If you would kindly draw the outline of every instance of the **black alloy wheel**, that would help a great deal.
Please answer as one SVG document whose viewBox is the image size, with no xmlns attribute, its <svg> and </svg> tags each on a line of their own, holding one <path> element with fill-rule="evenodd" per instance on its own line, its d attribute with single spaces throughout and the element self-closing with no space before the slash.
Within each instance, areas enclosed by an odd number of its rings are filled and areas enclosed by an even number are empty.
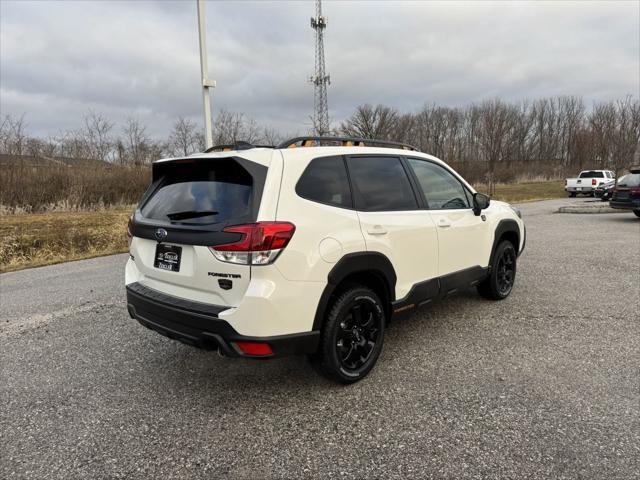
<svg viewBox="0 0 640 480">
<path fill-rule="evenodd" d="M 349 371 L 356 371 L 366 364 L 373 352 L 380 332 L 379 319 L 375 306 L 366 296 L 356 300 L 347 314 L 340 323 L 340 328 L 337 332 L 336 345 L 342 366 Z"/>
<path fill-rule="evenodd" d="M 495 300 L 501 300 L 507 297 L 511 292 L 515 282 L 517 267 L 517 255 L 515 247 L 511 242 L 505 240 L 499 243 L 494 253 L 492 261 L 490 265 L 490 272 L 486 279 L 477 285 L 478 293 L 485 298 Z"/>
<path fill-rule="evenodd" d="M 505 296 L 509 294 L 513 286 L 515 278 L 515 252 L 512 247 L 503 250 L 502 254 L 497 263 L 497 287 L 500 294 Z"/>
<path fill-rule="evenodd" d="M 333 302 L 323 325 L 320 342 L 317 353 L 310 357 L 311 363 L 317 371 L 327 378 L 340 383 L 353 383 L 365 377 L 374 366 L 382 350 L 385 326 L 385 313 L 382 303 L 376 293 L 367 287 L 354 285 L 343 289 Z"/>
</svg>

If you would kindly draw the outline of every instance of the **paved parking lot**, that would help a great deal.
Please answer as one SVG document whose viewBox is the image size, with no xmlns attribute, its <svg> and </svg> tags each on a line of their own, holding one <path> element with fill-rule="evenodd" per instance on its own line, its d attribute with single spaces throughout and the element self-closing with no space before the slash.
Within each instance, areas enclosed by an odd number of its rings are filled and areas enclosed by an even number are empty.
<svg viewBox="0 0 640 480">
<path fill-rule="evenodd" d="M 351 387 L 333 385 L 316 376 L 301 357 L 264 362 L 232 360 L 172 342 L 135 324 L 126 313 L 121 275 L 126 256 L 116 256 L 0 275 L 0 478 L 361 478 L 564 478 L 623 479 L 640 478 L 640 220 L 631 214 L 554 214 L 556 207 L 583 199 L 530 203 L 522 206 L 528 230 L 527 248 L 519 264 L 518 279 L 513 293 L 505 302 L 487 302 L 470 291 L 429 307 L 390 327 L 381 359 L 369 378 Z"/>
</svg>

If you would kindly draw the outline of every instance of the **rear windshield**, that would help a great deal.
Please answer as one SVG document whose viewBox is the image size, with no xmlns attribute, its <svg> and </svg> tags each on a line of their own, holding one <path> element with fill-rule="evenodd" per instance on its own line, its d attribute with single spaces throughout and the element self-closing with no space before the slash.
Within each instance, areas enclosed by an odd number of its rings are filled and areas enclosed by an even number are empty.
<svg viewBox="0 0 640 480">
<path fill-rule="evenodd" d="M 252 207 L 253 177 L 232 158 L 183 164 L 179 163 L 163 165 L 158 187 L 141 208 L 141 213 L 144 218 L 177 224 L 205 225 L 233 221 L 252 221 Z"/>
<path fill-rule="evenodd" d="M 640 185 L 640 174 L 627 174 L 619 179 L 618 182 L 618 186 L 625 187 L 639 187 Z"/>
<path fill-rule="evenodd" d="M 579 178 L 604 178 L 604 174 L 603 172 L 591 171 L 585 171 L 580 173 Z"/>
</svg>

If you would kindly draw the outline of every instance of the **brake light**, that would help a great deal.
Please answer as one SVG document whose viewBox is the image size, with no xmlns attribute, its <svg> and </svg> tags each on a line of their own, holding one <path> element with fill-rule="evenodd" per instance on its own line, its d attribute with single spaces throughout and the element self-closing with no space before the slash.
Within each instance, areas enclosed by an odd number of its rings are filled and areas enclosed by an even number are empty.
<svg viewBox="0 0 640 480">
<path fill-rule="evenodd" d="M 265 343 L 255 342 L 235 342 L 238 347 L 244 354 L 254 356 L 265 356 L 272 355 L 272 350 L 269 344 Z"/>
<path fill-rule="evenodd" d="M 568 180 L 566 178 L 565 180 L 565 186 L 569 185 L 568 184 Z"/>
<path fill-rule="evenodd" d="M 596 186 L 597 185 L 597 181 L 594 177 L 592 180 L 592 186 Z"/>
<path fill-rule="evenodd" d="M 295 232 L 295 226 L 288 222 L 259 222 L 251 224 L 236 225 L 224 228 L 223 232 L 243 234 L 237 242 L 209 247 L 210 250 L 218 260 L 229 263 L 252 265 L 264 265 L 272 263 L 287 245 Z"/>
</svg>

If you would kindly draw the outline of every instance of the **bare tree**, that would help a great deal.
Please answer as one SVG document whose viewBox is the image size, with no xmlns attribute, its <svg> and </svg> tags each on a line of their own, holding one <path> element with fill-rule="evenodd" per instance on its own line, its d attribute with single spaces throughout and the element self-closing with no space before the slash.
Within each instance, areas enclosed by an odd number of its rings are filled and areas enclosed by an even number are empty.
<svg viewBox="0 0 640 480">
<path fill-rule="evenodd" d="M 86 139 L 82 131 L 80 130 L 69 130 L 61 133 L 56 138 L 56 142 L 58 146 L 59 156 L 79 159 L 86 158 L 90 158 L 90 153 Z"/>
<path fill-rule="evenodd" d="M 146 128 L 137 117 L 128 117 L 123 128 L 123 133 L 124 137 L 123 141 L 126 163 L 140 165 L 149 161 L 148 155 L 148 149 L 149 139 L 146 132 Z"/>
<path fill-rule="evenodd" d="M 262 132 L 262 139 L 267 145 L 271 145 L 275 146 L 284 140 L 283 136 L 276 130 L 272 128 L 265 127 Z"/>
<path fill-rule="evenodd" d="M 634 160 L 634 155 L 640 142 L 640 102 L 630 97 L 618 101 L 596 104 L 590 117 L 590 124 L 595 146 L 596 159 L 614 170 L 617 177 L 625 167 L 630 167 Z"/>
<path fill-rule="evenodd" d="M 106 161 L 112 158 L 114 145 L 111 133 L 113 127 L 113 123 L 107 120 L 103 115 L 90 110 L 84 117 L 84 127 L 82 133 L 87 146 L 87 153 L 90 158 Z"/>
<path fill-rule="evenodd" d="M 180 117 L 174 122 L 173 129 L 168 139 L 167 150 L 170 156 L 187 156 L 193 153 L 204 149 L 202 144 L 203 136 L 196 124 L 192 121 L 183 117 Z"/>
<path fill-rule="evenodd" d="M 222 109 L 214 121 L 213 132 L 214 144 L 218 145 L 227 144 L 233 144 L 241 141 L 245 141 L 251 143 L 255 143 L 259 141 L 261 132 L 260 128 L 255 120 L 246 117 L 241 113 L 233 113 Z"/>
<path fill-rule="evenodd" d="M 336 133 L 364 138 L 394 140 L 414 145 L 449 162 L 472 182 L 487 182 L 492 192 L 497 181 L 511 181 L 534 177 L 558 178 L 584 168 L 611 168 L 619 173 L 634 161 L 634 152 L 640 152 L 640 103 L 637 97 L 629 97 L 616 101 L 594 103 L 588 111 L 582 98 L 573 95 L 516 102 L 505 102 L 498 99 L 460 107 L 449 107 L 427 104 L 415 112 L 402 112 L 385 105 L 361 105 L 336 128 Z M 126 164 L 145 164 L 163 155 L 184 156 L 204 149 L 204 135 L 192 120 L 177 118 L 165 145 L 151 139 L 141 121 L 131 116 L 116 136 L 112 123 L 103 115 L 89 110 L 80 128 L 67 131 L 50 140 L 29 137 L 24 115 L 17 117 L 6 115 L 0 119 L 0 152 L 16 155 L 59 156 L 78 158 L 94 158 Z M 239 142 L 277 144 L 284 138 L 277 130 L 238 113 L 221 110 L 214 122 L 214 140 L 216 144 L 230 144 Z"/>
<path fill-rule="evenodd" d="M 481 127 L 478 137 L 478 142 L 482 153 L 488 164 L 487 178 L 489 186 L 489 193 L 494 195 L 496 179 L 495 172 L 496 164 L 504 159 L 508 151 L 512 148 L 513 134 L 515 124 L 514 120 L 517 113 L 513 106 L 510 106 L 498 99 L 486 101 L 481 105 Z"/>
<path fill-rule="evenodd" d="M 5 115 L 0 124 L 0 147 L 2 148 L 2 152 L 13 155 L 22 155 L 26 153 L 26 149 L 27 135 L 26 131 L 27 125 L 25 119 L 25 114 L 23 114 L 17 118 L 11 115 Z"/>
<path fill-rule="evenodd" d="M 396 126 L 399 114 L 395 109 L 381 105 L 373 106 L 367 104 L 357 107 L 355 113 L 341 124 L 340 131 L 344 135 L 369 139 L 373 139 L 392 140 L 392 134 Z"/>
</svg>

